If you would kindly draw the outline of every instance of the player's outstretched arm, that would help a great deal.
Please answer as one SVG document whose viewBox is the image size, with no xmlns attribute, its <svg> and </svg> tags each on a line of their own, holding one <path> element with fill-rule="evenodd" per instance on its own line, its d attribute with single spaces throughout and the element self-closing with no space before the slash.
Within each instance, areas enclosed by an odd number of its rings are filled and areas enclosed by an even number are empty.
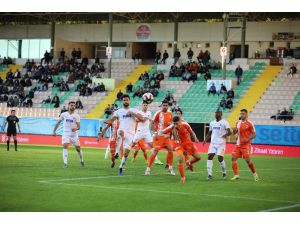
<svg viewBox="0 0 300 225">
<path fill-rule="evenodd" d="M 137 119 L 142 122 L 143 122 L 147 121 L 145 119 L 141 114 L 130 111 L 128 113 L 130 114 Z"/>
<path fill-rule="evenodd" d="M 111 119 L 107 119 L 106 122 L 106 123 L 110 123 L 111 124 L 117 119 L 119 118 L 115 115 L 113 115 Z"/>
<path fill-rule="evenodd" d="M 97 142 L 98 140 L 98 143 L 100 139 L 103 138 L 103 137 L 107 131 L 110 126 L 108 123 L 107 126 L 101 131 L 103 132 L 99 131 L 98 134 Z"/>
</svg>

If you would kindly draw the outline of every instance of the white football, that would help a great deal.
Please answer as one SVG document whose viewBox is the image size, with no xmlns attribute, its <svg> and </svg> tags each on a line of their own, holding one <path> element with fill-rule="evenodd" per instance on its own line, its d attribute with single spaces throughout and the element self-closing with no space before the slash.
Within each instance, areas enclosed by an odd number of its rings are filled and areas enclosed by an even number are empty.
<svg viewBox="0 0 300 225">
<path fill-rule="evenodd" d="M 154 98 L 152 94 L 150 93 L 147 93 L 143 94 L 142 98 L 144 102 L 146 102 L 148 104 L 152 103 Z"/>
</svg>

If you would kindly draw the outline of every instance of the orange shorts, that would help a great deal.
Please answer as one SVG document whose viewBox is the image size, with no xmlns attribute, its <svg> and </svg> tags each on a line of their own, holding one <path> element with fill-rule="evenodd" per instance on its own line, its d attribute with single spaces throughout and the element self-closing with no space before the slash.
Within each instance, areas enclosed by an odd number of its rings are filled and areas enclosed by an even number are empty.
<svg viewBox="0 0 300 225">
<path fill-rule="evenodd" d="M 251 145 L 247 145 L 243 146 L 235 146 L 235 148 L 233 152 L 232 151 L 232 156 L 236 158 L 250 158 L 251 149 Z"/>
<path fill-rule="evenodd" d="M 176 153 L 181 155 L 185 153 L 183 152 L 185 152 L 190 155 L 191 155 L 195 154 L 198 150 L 194 144 L 192 143 L 186 143 L 184 144 L 176 144 L 176 145 L 175 149 Z"/>
<path fill-rule="evenodd" d="M 172 144 L 170 138 L 162 136 L 158 136 L 157 140 L 154 136 L 153 141 L 153 148 L 156 150 L 160 150 L 167 147 L 172 147 Z"/>
<path fill-rule="evenodd" d="M 110 148 L 110 152 L 113 153 L 115 153 L 116 149 L 116 141 L 110 141 L 109 144 Z"/>
<path fill-rule="evenodd" d="M 143 150 L 147 150 L 148 148 L 148 146 L 145 140 L 143 139 L 139 141 L 133 148 L 136 150 L 142 149 Z"/>
</svg>

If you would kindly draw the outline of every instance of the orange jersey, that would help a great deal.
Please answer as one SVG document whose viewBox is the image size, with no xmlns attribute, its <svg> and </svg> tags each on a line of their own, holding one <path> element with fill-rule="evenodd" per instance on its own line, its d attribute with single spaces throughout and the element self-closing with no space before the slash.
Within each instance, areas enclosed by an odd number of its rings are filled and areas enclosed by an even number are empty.
<svg viewBox="0 0 300 225">
<path fill-rule="evenodd" d="M 254 126 L 252 122 L 248 120 L 245 121 L 239 120 L 236 125 L 236 127 L 238 130 L 238 134 L 237 145 L 240 146 L 250 145 L 251 143 L 252 142 L 248 139 L 252 136 L 250 135 L 255 132 L 255 130 Z M 244 142 L 244 138 L 245 139 L 249 140 L 246 142 Z"/>
<path fill-rule="evenodd" d="M 109 128 L 111 128 L 109 141 L 116 141 L 117 139 L 117 133 L 119 126 L 119 122 L 120 121 L 116 120 L 112 123 L 107 123 L 107 128 L 111 127 Z"/>
<path fill-rule="evenodd" d="M 175 128 L 173 124 L 169 126 L 165 129 L 162 132 L 165 134 L 170 133 L 172 132 L 174 139 L 174 144 L 179 143 L 183 144 L 192 143 L 191 137 L 190 136 L 193 132 L 190 126 L 187 122 L 182 122 L 180 127 L 179 129 Z"/>
<path fill-rule="evenodd" d="M 173 117 L 172 112 L 168 111 L 164 113 L 165 112 L 159 111 L 157 112 L 156 112 L 153 118 L 153 123 L 154 121 L 155 126 L 154 130 L 158 132 L 160 132 L 164 129 L 171 125 Z"/>
</svg>

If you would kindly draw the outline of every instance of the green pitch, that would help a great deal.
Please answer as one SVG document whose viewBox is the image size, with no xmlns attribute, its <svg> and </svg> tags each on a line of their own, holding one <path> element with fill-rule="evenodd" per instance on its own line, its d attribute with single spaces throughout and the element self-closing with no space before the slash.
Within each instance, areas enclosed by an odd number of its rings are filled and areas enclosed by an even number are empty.
<svg viewBox="0 0 300 225">
<path fill-rule="evenodd" d="M 185 184 L 181 185 L 176 165 L 177 160 L 174 161 L 176 176 L 168 176 L 163 166 L 153 165 L 151 176 L 143 176 L 146 165 L 140 151 L 136 163 L 131 163 L 131 156 L 126 165 L 125 176 L 117 177 L 117 169 L 119 161 L 114 169 L 110 169 L 110 160 L 104 160 L 104 150 L 83 148 L 86 168 L 81 168 L 79 162 L 77 154 L 73 147 L 69 151 L 69 169 L 63 169 L 62 156 L 62 151 L 60 147 L 19 146 L 19 152 L 13 152 L 13 145 L 10 152 L 5 151 L 5 145 L 0 145 L 0 211 L 260 211 L 264 210 L 279 211 L 300 211 L 300 159 L 295 158 L 263 157 L 253 157 L 254 162 L 261 180 L 260 182 L 254 182 L 252 175 L 244 162 L 240 160 L 239 165 L 241 180 L 237 181 L 221 180 L 219 165 L 215 158 L 214 165 L 214 180 L 206 181 L 206 157 L 203 153 L 203 159 L 195 167 L 196 173 L 185 172 L 187 179 Z M 229 179 L 232 175 L 229 154 L 226 158 Z M 159 154 L 161 160 L 165 162 L 165 152 Z"/>
</svg>

